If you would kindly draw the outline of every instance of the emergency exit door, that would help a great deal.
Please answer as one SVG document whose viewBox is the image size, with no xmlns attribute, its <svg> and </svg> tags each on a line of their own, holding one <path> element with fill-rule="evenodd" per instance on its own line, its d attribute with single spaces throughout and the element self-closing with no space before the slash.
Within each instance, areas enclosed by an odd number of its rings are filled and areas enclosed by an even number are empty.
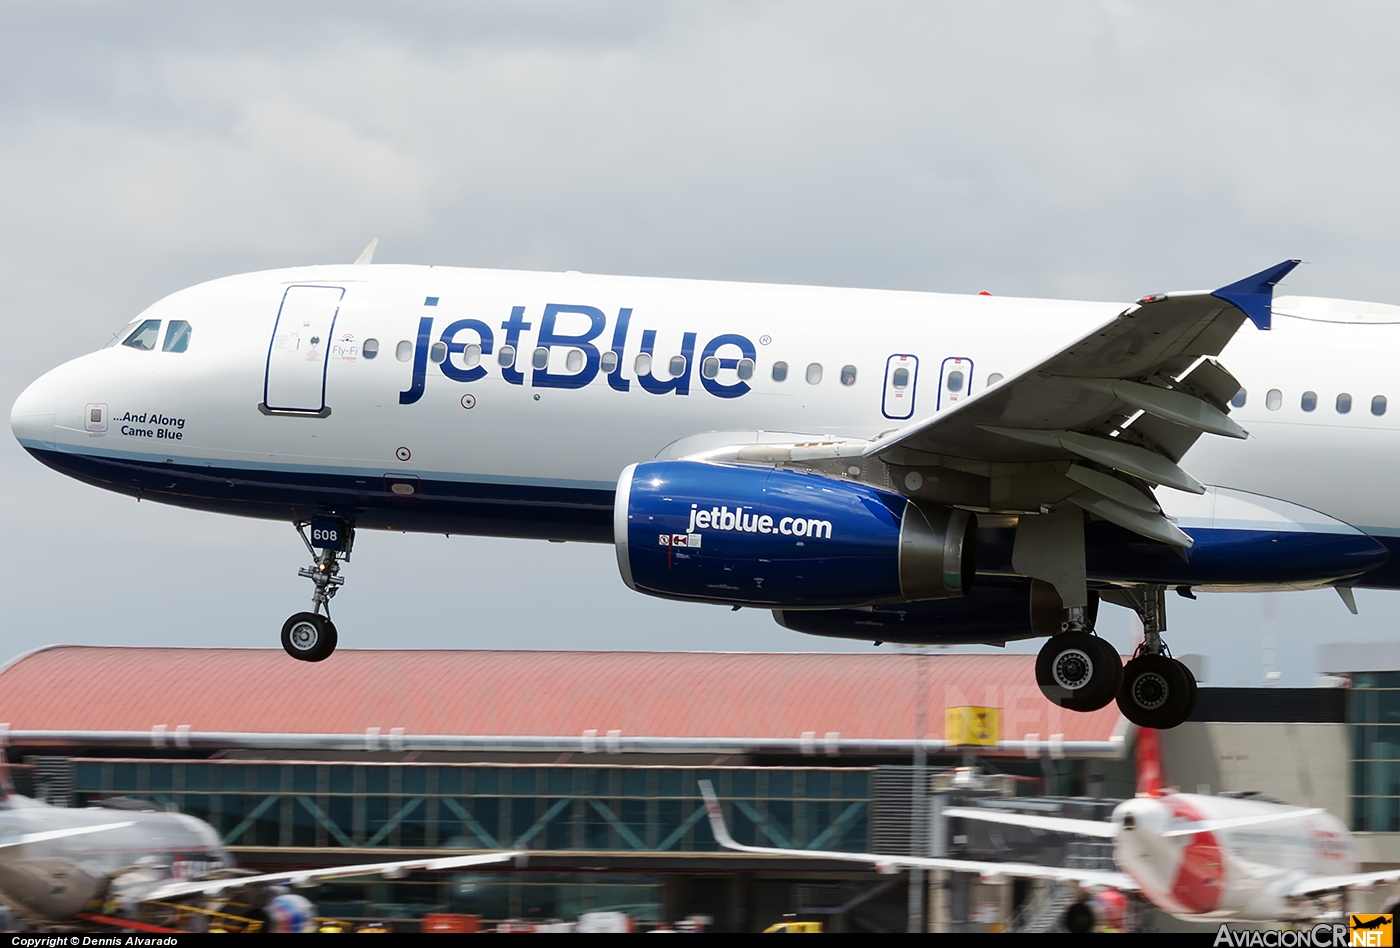
<svg viewBox="0 0 1400 948">
<path fill-rule="evenodd" d="M 943 410 L 970 396 L 973 368 L 973 362 L 969 359 L 960 357 L 944 358 L 941 368 L 937 410 Z"/>
<path fill-rule="evenodd" d="M 882 402 L 882 412 L 886 418 L 901 420 L 909 419 L 914 413 L 918 370 L 918 360 L 916 356 L 908 354 L 896 354 L 890 356 L 887 361 Z"/>
<path fill-rule="evenodd" d="M 316 415 L 325 414 L 325 380 L 331 338 L 344 289 L 339 287 L 315 286 L 293 286 L 286 289 L 273 331 L 267 358 L 263 407 L 266 411 Z"/>
</svg>

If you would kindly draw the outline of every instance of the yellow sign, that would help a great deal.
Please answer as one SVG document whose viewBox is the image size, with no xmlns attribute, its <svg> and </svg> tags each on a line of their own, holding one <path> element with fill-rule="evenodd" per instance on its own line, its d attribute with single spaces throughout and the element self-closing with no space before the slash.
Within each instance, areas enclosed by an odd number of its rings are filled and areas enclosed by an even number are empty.
<svg viewBox="0 0 1400 948">
<path fill-rule="evenodd" d="M 954 745 L 979 746 L 995 746 L 1001 738 L 1000 708 L 967 706 L 946 709 L 945 718 L 944 739 Z"/>
<path fill-rule="evenodd" d="M 1372 915 L 1350 914 L 1348 927 L 1350 935 L 1349 946 L 1368 946 L 1368 948 L 1382 948 L 1393 945 L 1393 916 L 1389 914 L 1378 914 Z"/>
</svg>

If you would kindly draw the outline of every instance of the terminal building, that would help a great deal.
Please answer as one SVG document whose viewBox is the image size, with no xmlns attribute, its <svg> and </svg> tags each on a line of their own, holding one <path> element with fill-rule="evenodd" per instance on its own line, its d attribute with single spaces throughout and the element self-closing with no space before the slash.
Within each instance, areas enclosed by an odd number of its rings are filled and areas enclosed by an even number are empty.
<svg viewBox="0 0 1400 948">
<path fill-rule="evenodd" d="M 1088 715 L 1063 711 L 1044 700 L 1033 681 L 1033 656 L 926 653 L 820 654 L 341 650 L 319 665 L 290 662 L 280 650 L 51 647 L 22 656 L 0 670 L 0 738 L 25 790 L 55 805 L 81 806 L 121 796 L 188 813 L 212 823 L 242 867 L 272 869 L 507 849 L 525 854 L 506 868 L 329 883 L 310 893 L 322 915 L 353 921 L 383 919 L 409 931 L 428 913 L 476 914 L 486 921 L 572 919 L 591 911 L 625 911 L 643 927 L 700 915 L 720 930 L 755 931 L 787 917 L 822 918 L 835 930 L 904 931 L 911 903 L 906 874 L 887 876 L 851 863 L 745 855 L 717 847 L 705 818 L 697 781 L 712 780 L 738 841 L 787 848 L 904 854 L 916 849 L 985 859 L 980 838 L 914 830 L 915 744 L 923 738 L 930 792 L 1023 796 L 1072 816 L 1096 813 L 1133 792 L 1132 730 L 1113 706 Z M 1388 742 L 1384 726 L 1400 724 L 1399 672 L 1351 676 L 1352 689 L 1202 689 L 1194 720 L 1165 736 L 1164 762 L 1170 781 L 1195 792 L 1250 791 L 1334 811 L 1357 830 L 1369 868 L 1400 863 L 1400 741 Z M 1027 925 L 1034 892 L 956 877 L 935 879 L 927 897 L 927 920 L 937 931 Z M 995 708 L 995 733 L 972 737 L 944 732 L 965 707 Z M 1031 858 L 1110 860 L 1108 852 L 1058 852 Z"/>
</svg>

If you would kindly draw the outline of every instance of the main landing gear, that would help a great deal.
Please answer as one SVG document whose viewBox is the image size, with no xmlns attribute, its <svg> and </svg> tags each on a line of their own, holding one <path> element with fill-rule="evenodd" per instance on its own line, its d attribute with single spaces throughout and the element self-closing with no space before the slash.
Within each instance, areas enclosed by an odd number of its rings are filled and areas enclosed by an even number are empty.
<svg viewBox="0 0 1400 948">
<path fill-rule="evenodd" d="M 1091 632 L 1096 610 L 1088 608 L 1057 609 L 1060 626 L 1041 649 L 1036 662 L 1037 683 L 1047 699 L 1068 710 L 1084 712 L 1097 710 L 1116 700 L 1123 715 L 1137 726 L 1164 729 L 1175 727 L 1187 719 L 1195 708 L 1197 692 L 1194 676 L 1184 664 L 1172 658 L 1160 635 L 1165 627 L 1165 589 L 1158 587 L 1111 590 L 1103 598 L 1136 610 L 1144 625 L 1144 641 L 1124 666 L 1114 648 Z M 1032 627 L 1046 630 L 1046 597 L 1055 595 L 1038 582 L 1032 589 Z M 1059 607 L 1057 595 L 1053 606 Z"/>
<path fill-rule="evenodd" d="M 298 522 L 294 525 L 314 560 L 311 566 L 300 569 L 298 575 L 312 580 L 315 587 L 312 598 L 313 612 L 297 612 L 284 623 L 281 633 L 281 645 L 292 657 L 302 661 L 319 662 L 329 657 L 336 648 L 338 640 L 337 630 L 330 617 L 329 603 L 345 580 L 338 575 L 341 561 L 348 561 L 354 537 L 353 527 L 336 521 L 314 521 L 309 524 L 311 533 L 308 538 L 307 524 Z"/>
</svg>

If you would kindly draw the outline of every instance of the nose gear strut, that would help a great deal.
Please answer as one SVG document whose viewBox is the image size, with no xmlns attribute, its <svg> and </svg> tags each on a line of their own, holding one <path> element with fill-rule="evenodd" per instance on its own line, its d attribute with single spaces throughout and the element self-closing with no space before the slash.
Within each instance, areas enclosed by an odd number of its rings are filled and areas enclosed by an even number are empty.
<svg viewBox="0 0 1400 948">
<path fill-rule="evenodd" d="M 297 521 L 294 525 L 313 558 L 312 566 L 300 568 L 298 575 L 312 580 L 314 587 L 312 599 L 313 611 L 294 614 L 284 624 L 281 635 L 282 646 L 291 656 L 299 660 L 315 662 L 324 660 L 335 650 L 338 640 L 336 628 L 330 617 L 330 601 L 346 581 L 339 575 L 341 562 L 349 560 L 354 534 L 353 526 L 337 521 L 314 521 L 309 524 Z M 309 525 L 312 535 L 306 534 Z"/>
</svg>

